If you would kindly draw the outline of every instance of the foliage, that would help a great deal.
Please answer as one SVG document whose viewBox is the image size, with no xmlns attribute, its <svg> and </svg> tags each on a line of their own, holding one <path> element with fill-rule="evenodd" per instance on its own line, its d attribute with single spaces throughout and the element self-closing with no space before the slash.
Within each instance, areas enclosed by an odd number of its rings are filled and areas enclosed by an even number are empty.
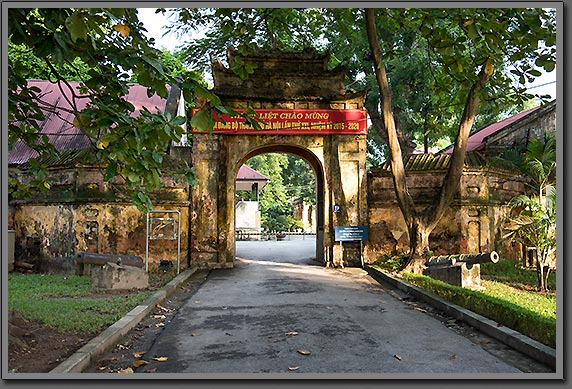
<svg viewBox="0 0 572 389">
<path fill-rule="evenodd" d="M 165 68 L 168 75 L 172 77 L 184 77 L 190 71 L 196 79 L 200 81 L 202 86 L 206 87 L 207 85 L 202 72 L 193 69 L 185 64 L 184 52 L 176 50 L 172 52 L 166 49 L 162 48 L 159 55 L 159 59 Z M 137 74 L 132 74 L 130 80 L 132 82 L 137 83 L 138 81 Z"/>
<path fill-rule="evenodd" d="M 407 259 L 404 255 L 396 255 L 386 254 L 379 260 L 374 263 L 379 268 L 387 270 L 391 272 L 396 272 L 402 268 Z"/>
<path fill-rule="evenodd" d="M 8 309 L 20 312 L 25 319 L 39 321 L 59 331 L 71 330 L 92 333 L 99 331 L 112 324 L 149 297 L 152 292 L 141 292 L 124 296 L 118 296 L 107 298 L 98 298 L 92 289 L 90 278 L 85 276 L 74 276 L 27 274 L 19 274 L 13 273 L 8 275 Z"/>
<path fill-rule="evenodd" d="M 300 222 L 293 218 L 293 199 L 300 198 L 315 204 L 315 195 L 314 176 L 310 167 L 301 159 L 292 155 L 271 153 L 254 156 L 246 162 L 247 165 L 271 179 L 260 192 L 259 198 L 262 226 L 268 231 L 283 231 L 301 227 Z M 250 192 L 238 196 L 253 200 Z"/>
<path fill-rule="evenodd" d="M 153 112 L 143 110 L 139 115 L 135 115 L 136 108 L 125 99 L 132 78 L 147 88 L 149 97 L 154 93 L 166 99 L 171 87 L 180 87 L 187 102 L 193 101 L 196 94 L 201 100 L 201 110 L 190 122 L 198 130 L 210 131 L 214 125 L 214 113 L 240 114 L 222 106 L 219 98 L 206 89 L 197 73 L 183 69 L 171 69 L 164 53 L 152 47 L 155 42 L 144 35 L 145 29 L 138 19 L 136 8 L 8 8 L 8 28 L 11 52 L 15 48 L 41 63 L 38 67 L 41 75 L 57 83 L 62 90 L 68 90 L 72 96 L 68 102 L 75 118 L 73 124 L 91 140 L 96 157 L 105 167 L 105 181 L 120 177 L 132 194 L 132 200 L 141 210 L 152 208 L 149 192 L 162 187 L 160 177 L 166 173 L 189 184 L 194 184 L 194 170 L 189 166 L 169 172 L 162 164 L 171 141 L 179 141 L 184 132 L 182 125 L 186 119 L 160 110 Z M 45 156 L 57 156 L 58 152 L 51 144 L 48 137 L 40 133 L 40 125 L 51 108 L 43 103 L 41 91 L 28 85 L 27 78 L 31 75 L 30 66 L 20 67 L 24 57 L 13 52 L 9 57 L 8 80 L 9 148 L 21 141 L 37 152 L 36 166 L 27 172 L 35 179 L 32 183 L 36 190 L 48 190 L 50 186 L 46 165 L 39 162 Z M 11 179 L 9 191 L 12 196 L 25 195 L 25 185 L 15 179 Z M 77 77 L 81 82 L 79 90 L 75 90 L 67 81 Z M 244 115 L 250 125 L 258 126 L 248 110 Z M 85 108 L 79 109 L 85 100 L 90 101 Z"/>
<path fill-rule="evenodd" d="M 287 231 L 298 228 L 303 227 L 301 222 L 293 218 L 292 214 L 292 207 L 277 205 L 273 205 L 266 209 L 262 218 L 262 225 L 266 231 L 273 232 L 282 232 Z"/>
<path fill-rule="evenodd" d="M 532 192 L 539 196 L 531 197 L 525 194 L 516 196 L 509 203 L 510 208 L 518 214 L 508 217 L 505 226 L 506 233 L 502 238 L 516 241 L 527 247 L 535 248 L 539 287 L 544 291 L 547 287 L 547 279 L 548 273 L 544 276 L 544 270 L 550 255 L 556 248 L 556 191 L 555 187 L 556 151 L 555 138 L 551 135 L 547 135 L 544 142 L 532 138 L 528 145 L 523 162 L 519 164 L 522 170 L 531 180 Z"/>
<path fill-rule="evenodd" d="M 210 66 L 210 56 L 223 58 L 227 47 L 234 47 L 243 55 L 255 47 L 267 50 L 271 49 L 294 50 L 316 45 L 322 33 L 324 21 L 320 10 L 309 8 L 235 8 L 231 9 L 219 8 L 179 8 L 168 10 L 163 9 L 160 11 L 172 14 L 177 18 L 170 27 L 170 31 L 189 39 L 180 47 L 187 57 L 192 59 L 194 65 L 200 69 L 207 70 Z M 254 70 L 238 63 L 235 71 L 246 76 Z M 204 31 L 204 37 L 192 38 L 193 34 L 199 31 Z"/>
<path fill-rule="evenodd" d="M 46 61 L 36 56 L 32 50 L 25 44 L 16 45 L 9 41 L 8 43 L 9 47 L 8 52 L 9 63 L 12 64 L 13 68 L 18 69 L 20 76 L 26 79 L 43 80 L 49 80 L 56 81 L 55 73 L 51 71 Z M 87 64 L 77 57 L 70 63 L 65 62 L 62 66 L 55 65 L 56 72 L 69 81 L 80 81 L 89 77 L 88 75 L 90 68 Z"/>
<path fill-rule="evenodd" d="M 549 254 L 556 249 L 556 232 L 555 228 L 556 220 L 556 204 L 555 191 L 551 191 L 545 198 L 545 202 L 541 203 L 538 199 L 533 199 L 525 195 L 519 195 L 512 199 L 509 205 L 512 209 L 520 209 L 518 215 L 510 217 L 505 225 L 506 234 L 502 238 L 512 240 L 520 243 L 527 247 L 534 248 L 538 273 L 539 287 L 544 291 L 547 287 L 544 271 L 549 259 Z"/>
<path fill-rule="evenodd" d="M 400 274 L 404 280 L 457 305 L 461 306 L 495 321 L 547 345 L 555 348 L 556 340 L 556 321 L 555 317 L 556 305 L 555 295 L 540 295 L 530 292 L 519 291 L 513 288 L 495 282 L 481 281 L 486 290 L 476 291 L 455 286 L 425 276 L 404 272 Z"/>
<path fill-rule="evenodd" d="M 532 98 L 523 85 L 541 74 L 540 70 L 553 71 L 555 64 L 555 11 L 551 9 L 529 8 L 380 8 L 367 11 L 349 8 L 325 9 L 177 9 L 172 12 L 179 17 L 172 27 L 183 35 L 198 28 L 206 29 L 205 37 L 191 42 L 185 48 L 192 58 L 206 58 L 207 52 L 221 57 L 229 43 L 243 54 L 259 46 L 263 48 L 300 49 L 309 43 L 322 48 L 326 47 L 332 51 L 332 65 L 348 65 L 348 86 L 369 90 L 366 105 L 376 134 L 369 139 L 368 150 L 374 152 L 368 162 L 376 161 L 386 149 L 378 145 L 380 140 L 391 146 L 392 171 L 397 183 L 395 187 L 399 203 L 409 229 L 412 256 L 426 249 L 429 235 L 448 205 L 458 185 L 465 155 L 466 139 L 473 125 L 480 125 L 497 118 L 499 114 L 523 105 Z M 421 212 L 416 211 L 413 199 L 409 196 L 402 167 L 402 155 L 412 152 L 416 145 L 412 140 L 423 140 L 428 148 L 444 137 L 457 140 L 451 167 L 441 191 L 436 193 L 435 206 Z M 239 70 L 244 77 L 256 70 L 243 68 Z M 372 16 L 371 23 L 366 23 L 368 11 Z M 382 89 L 380 79 L 385 79 L 385 84 Z M 389 141 L 394 133 L 396 142 Z"/>
<path fill-rule="evenodd" d="M 285 188 L 289 198 L 294 199 L 299 199 L 303 200 L 304 204 L 316 204 L 316 191 L 315 174 L 307 162 L 300 158 L 290 154 L 287 154 L 288 163 L 283 172 L 283 177 Z"/>
<path fill-rule="evenodd" d="M 536 66 L 552 72 L 555 62 L 555 20 L 553 12 L 540 9 L 432 9 L 382 10 L 365 9 L 366 28 L 376 81 L 380 92 L 381 120 L 389 141 L 391 166 L 398 203 L 408 228 L 410 245 L 410 260 L 405 268 L 418 273 L 423 266 L 422 253 L 428 246 L 429 236 L 449 205 L 458 187 L 464 164 L 468 136 L 477 116 L 481 102 L 487 100 L 521 102 L 529 101 L 530 96 L 524 92 L 524 81 L 533 79 L 541 74 Z M 392 100 L 390 64 L 392 58 L 404 59 L 403 47 L 409 52 L 409 47 L 400 45 L 396 39 L 404 25 L 417 26 L 418 38 L 426 42 L 431 58 L 429 66 L 439 82 L 433 86 L 432 98 L 438 99 L 449 94 L 454 102 L 462 103 L 463 109 L 458 111 L 456 137 L 447 173 L 431 207 L 418 208 L 409 192 L 405 174 L 403 155 L 409 152 L 402 144 L 399 128 L 399 112 Z M 515 88 L 510 73 L 519 75 L 520 86 Z M 510 72 L 504 70 L 506 65 L 512 67 Z M 528 35 L 530 30 L 535 30 L 534 36 Z M 505 100 L 502 95 L 510 97 Z"/>
</svg>

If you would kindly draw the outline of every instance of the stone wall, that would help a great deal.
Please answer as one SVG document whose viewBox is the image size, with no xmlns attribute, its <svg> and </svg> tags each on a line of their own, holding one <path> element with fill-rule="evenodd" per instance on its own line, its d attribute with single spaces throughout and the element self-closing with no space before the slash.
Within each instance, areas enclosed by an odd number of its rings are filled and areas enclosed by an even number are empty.
<svg viewBox="0 0 572 389">
<path fill-rule="evenodd" d="M 502 230 L 502 222 L 509 210 L 506 204 L 514 196 L 524 190 L 524 179 L 502 171 L 496 171 L 486 168 L 465 168 L 460 184 L 460 188 L 452 203 L 431 234 L 429 240 L 429 249 L 436 255 L 473 253 L 488 252 L 494 250 L 500 253 L 502 259 L 519 258 L 521 247 L 507 242 L 501 242 Z M 365 251 L 366 262 L 372 263 L 382 259 L 386 255 L 397 255 L 409 252 L 409 239 L 406 225 L 397 203 L 392 177 L 389 171 L 372 169 L 368 176 L 369 238 Z M 432 205 L 445 175 L 445 170 L 424 171 L 407 172 L 407 180 L 410 191 L 419 209 Z"/>
<path fill-rule="evenodd" d="M 261 228 L 261 217 L 259 209 L 259 205 L 258 201 L 238 201 L 235 206 L 235 211 L 236 215 L 235 219 L 236 223 L 235 229 L 238 231 L 260 232 Z"/>
<path fill-rule="evenodd" d="M 294 201 L 293 210 L 293 217 L 301 222 L 302 222 L 304 231 L 307 232 L 316 232 L 316 212 L 315 205 L 309 204 L 305 204 L 302 199 L 297 199 L 299 200 Z"/>
<path fill-rule="evenodd" d="M 37 197 L 26 200 L 12 201 L 9 208 L 11 228 L 16 231 L 15 258 L 36 264 L 38 269 L 44 271 L 72 271 L 75 264 L 73 260 L 74 255 L 81 251 L 101 253 L 138 255 L 145 259 L 146 247 L 146 212 L 139 211 L 122 190 L 119 182 L 114 185 L 104 182 L 101 172 L 97 167 L 85 167 L 52 168 L 51 175 L 61 178 L 53 184 L 48 192 L 39 192 Z M 179 210 L 181 214 L 181 261 L 182 267 L 187 264 L 189 217 L 189 188 L 164 179 L 165 187 L 156 197 L 154 201 L 155 209 L 166 209 Z M 175 265 L 177 258 L 177 240 L 151 240 L 149 246 L 149 260 L 151 268 L 162 259 L 172 260 Z"/>
</svg>

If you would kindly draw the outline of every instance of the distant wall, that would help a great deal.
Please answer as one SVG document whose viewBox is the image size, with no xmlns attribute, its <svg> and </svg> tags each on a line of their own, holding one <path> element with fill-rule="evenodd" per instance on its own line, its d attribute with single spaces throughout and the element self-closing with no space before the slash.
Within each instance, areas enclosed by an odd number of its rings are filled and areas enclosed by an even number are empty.
<svg viewBox="0 0 572 389">
<path fill-rule="evenodd" d="M 293 213 L 293 217 L 297 220 L 302 221 L 304 231 L 309 232 L 316 232 L 316 209 L 315 205 L 309 204 L 305 204 L 302 200 L 294 202 Z"/>
<path fill-rule="evenodd" d="M 496 155 L 500 152 L 519 146 L 526 146 L 531 138 L 544 139 L 546 133 L 556 134 L 556 103 L 553 102 L 539 109 L 521 120 L 515 122 L 503 129 L 489 136 L 485 139 L 486 143 L 485 150 L 485 154 Z"/>
</svg>

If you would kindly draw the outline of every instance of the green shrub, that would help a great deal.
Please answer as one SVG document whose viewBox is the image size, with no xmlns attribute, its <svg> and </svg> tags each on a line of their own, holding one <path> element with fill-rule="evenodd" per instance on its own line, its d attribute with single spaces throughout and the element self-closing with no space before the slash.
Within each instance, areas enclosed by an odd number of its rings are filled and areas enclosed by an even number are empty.
<svg viewBox="0 0 572 389">
<path fill-rule="evenodd" d="M 400 270 L 402 266 L 405 262 L 407 260 L 407 256 L 403 254 L 401 255 L 397 255 L 385 254 L 382 258 L 376 261 L 376 265 L 384 269 L 391 271 L 396 271 Z"/>
<path fill-rule="evenodd" d="M 524 334 L 542 343 L 554 347 L 556 343 L 556 321 L 555 316 L 548 315 L 546 309 L 555 311 L 555 300 L 550 300 L 546 305 L 537 302 L 530 304 L 537 308 L 525 307 L 523 301 L 529 300 L 530 296 L 510 299 L 510 294 L 499 295 L 499 288 L 490 282 L 484 291 L 476 291 L 451 285 L 425 276 L 408 273 L 402 273 L 403 279 L 446 300 L 470 310 Z M 502 285 L 501 290 L 508 287 Z"/>
</svg>

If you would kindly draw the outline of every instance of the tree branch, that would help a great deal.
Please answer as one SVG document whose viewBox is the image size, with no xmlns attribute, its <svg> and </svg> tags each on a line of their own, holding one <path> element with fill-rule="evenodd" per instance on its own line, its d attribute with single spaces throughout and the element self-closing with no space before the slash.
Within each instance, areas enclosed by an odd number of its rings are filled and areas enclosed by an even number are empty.
<svg viewBox="0 0 572 389">
<path fill-rule="evenodd" d="M 414 202 L 408 191 L 405 172 L 402 155 L 394 120 L 391 105 L 391 95 L 384 64 L 381 57 L 381 49 L 379 44 L 375 21 L 374 9 L 366 9 L 365 14 L 366 28 L 369 46 L 372 52 L 375 73 L 377 82 L 380 88 L 381 102 L 381 114 L 383 119 L 384 127 L 387 132 L 388 142 L 391 152 L 391 167 L 397 200 L 406 222 L 409 226 L 415 214 Z"/>
<path fill-rule="evenodd" d="M 491 66 L 488 58 L 482 66 L 477 79 L 472 86 L 467 96 L 464 109 L 460 120 L 458 133 L 455 142 L 448 169 L 441 189 L 438 203 L 436 207 L 431 208 L 428 217 L 432 226 L 436 225 L 450 203 L 458 188 L 464 165 L 466 154 L 467 142 L 478 108 L 480 101 L 478 94 L 482 89 L 492 73 L 487 70 L 487 66 Z"/>
</svg>

